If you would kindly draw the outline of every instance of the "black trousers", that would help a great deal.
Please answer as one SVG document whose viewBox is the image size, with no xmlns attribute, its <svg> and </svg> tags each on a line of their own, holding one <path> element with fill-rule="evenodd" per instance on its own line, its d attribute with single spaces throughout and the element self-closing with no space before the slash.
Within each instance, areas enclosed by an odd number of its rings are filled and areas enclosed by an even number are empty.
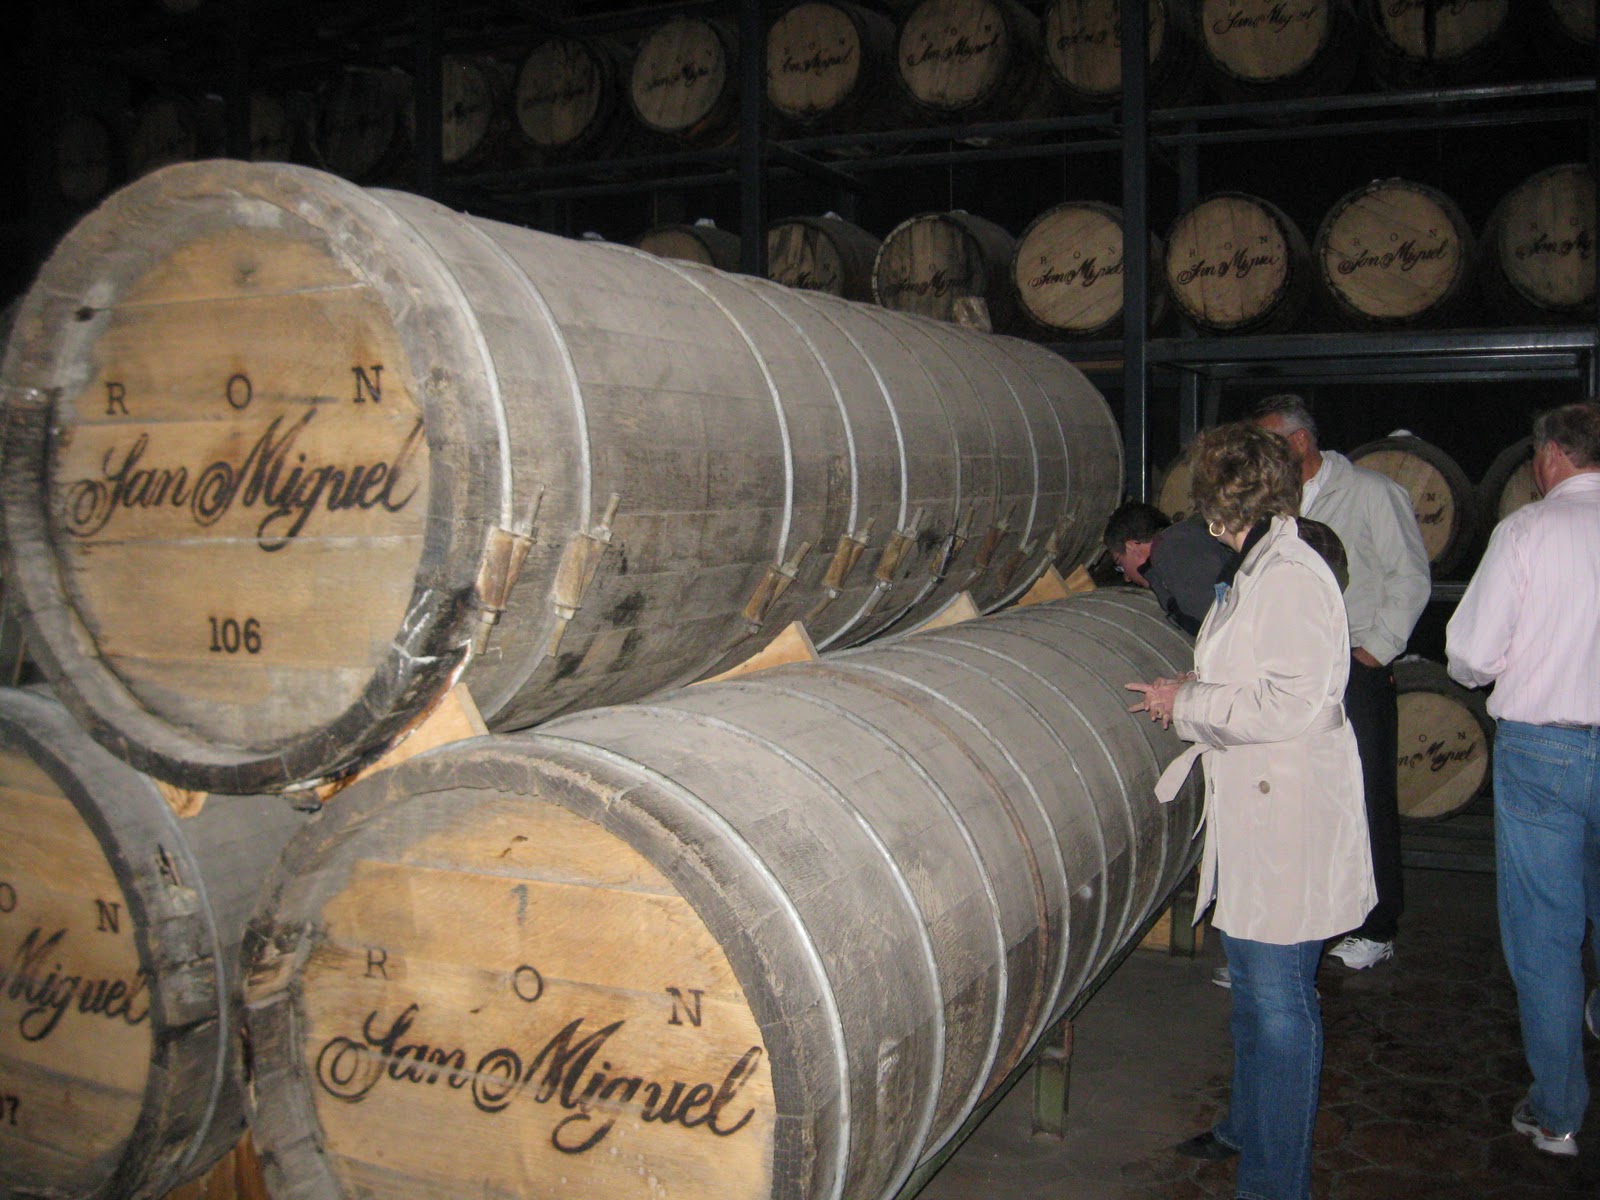
<svg viewBox="0 0 1600 1200">
<path fill-rule="evenodd" d="M 1355 734 L 1364 778 L 1364 791 L 1378 903 L 1359 928 L 1351 932 L 1358 936 L 1381 942 L 1393 941 L 1404 905 L 1397 792 L 1398 717 L 1396 688 L 1390 666 L 1368 667 L 1352 657 L 1345 699 L 1346 712 Z"/>
</svg>

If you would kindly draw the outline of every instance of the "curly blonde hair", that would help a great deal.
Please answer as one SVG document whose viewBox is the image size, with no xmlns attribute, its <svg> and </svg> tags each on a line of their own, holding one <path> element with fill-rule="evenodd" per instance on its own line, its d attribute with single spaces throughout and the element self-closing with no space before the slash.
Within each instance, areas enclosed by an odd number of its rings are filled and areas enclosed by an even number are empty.
<svg viewBox="0 0 1600 1200">
<path fill-rule="evenodd" d="M 1199 434 L 1192 446 L 1192 497 L 1198 512 L 1213 526 L 1219 524 L 1231 533 L 1252 527 L 1257 521 L 1277 515 L 1294 516 L 1299 512 L 1302 474 L 1285 439 L 1250 422 L 1240 422 L 1208 429 Z"/>
</svg>

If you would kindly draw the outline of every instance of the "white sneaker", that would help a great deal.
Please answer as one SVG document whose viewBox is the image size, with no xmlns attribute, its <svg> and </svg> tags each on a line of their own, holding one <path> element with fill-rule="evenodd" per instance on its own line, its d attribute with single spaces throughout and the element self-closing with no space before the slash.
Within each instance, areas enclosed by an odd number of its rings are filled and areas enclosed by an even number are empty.
<svg viewBox="0 0 1600 1200">
<path fill-rule="evenodd" d="M 1557 1134 L 1546 1129 L 1533 1117 L 1528 1098 L 1524 1097 L 1514 1110 L 1511 1121 L 1514 1130 L 1531 1138 L 1537 1149 L 1556 1156 L 1573 1157 L 1579 1153 L 1574 1133 Z"/>
<path fill-rule="evenodd" d="M 1217 986 L 1231 989 L 1231 975 L 1229 966 L 1222 966 L 1214 969 L 1211 980 Z"/>
<path fill-rule="evenodd" d="M 1393 942 L 1380 942 L 1352 935 L 1344 938 L 1329 950 L 1330 955 L 1341 960 L 1348 967 L 1355 970 L 1366 969 L 1386 960 L 1393 959 Z"/>
</svg>

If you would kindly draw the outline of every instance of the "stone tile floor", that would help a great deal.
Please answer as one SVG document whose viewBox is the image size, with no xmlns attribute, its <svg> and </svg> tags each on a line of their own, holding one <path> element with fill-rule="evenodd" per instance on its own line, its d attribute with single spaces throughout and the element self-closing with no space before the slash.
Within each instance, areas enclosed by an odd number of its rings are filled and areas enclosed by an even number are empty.
<svg viewBox="0 0 1600 1200">
<path fill-rule="evenodd" d="M 1396 959 L 1360 973 L 1327 959 L 1319 975 L 1327 1040 L 1312 1191 L 1316 1200 L 1554 1200 L 1600 1197 L 1600 1043 L 1585 1041 L 1596 1098 L 1578 1159 L 1561 1160 L 1536 1151 L 1509 1127 L 1510 1112 L 1528 1086 L 1512 989 L 1499 950 L 1492 875 L 1408 869 L 1408 908 Z M 1227 1032 L 1228 992 L 1209 983 L 1212 969 L 1223 961 L 1217 939 L 1211 938 L 1192 961 L 1141 950 L 1127 961 L 1081 1013 L 1076 1023 L 1068 1133 L 1060 1140 L 1032 1135 L 1032 1081 L 1015 1088 L 920 1194 L 922 1200 L 1193 1200 L 1232 1197 L 1234 1165 L 1194 1163 L 1170 1152 L 1171 1144 L 1209 1125 L 1226 1101 L 1231 1064 Z"/>
</svg>

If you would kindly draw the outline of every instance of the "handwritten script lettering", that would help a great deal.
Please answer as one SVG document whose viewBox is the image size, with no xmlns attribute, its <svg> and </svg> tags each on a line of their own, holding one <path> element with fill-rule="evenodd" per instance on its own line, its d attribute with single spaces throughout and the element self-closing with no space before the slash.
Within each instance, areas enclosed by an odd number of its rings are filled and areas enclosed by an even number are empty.
<svg viewBox="0 0 1600 1200">
<path fill-rule="evenodd" d="M 296 444 L 317 414 L 314 408 L 289 425 L 283 415 L 273 419 L 239 462 L 220 459 L 192 470 L 186 465 L 146 465 L 152 454 L 150 433 L 141 432 L 127 446 L 113 445 L 102 457 L 99 476 L 77 479 L 65 488 L 65 523 L 69 534 L 82 539 L 102 533 L 120 510 L 184 509 L 196 526 L 210 527 L 234 508 L 263 511 L 256 531 L 257 545 L 264 551 L 281 550 L 299 536 L 320 505 L 326 512 L 380 507 L 390 512 L 402 511 L 416 494 L 417 484 L 410 478 L 413 458 L 423 444 L 423 426 L 420 417 L 393 457 L 360 464 L 312 463 Z"/>
<path fill-rule="evenodd" d="M 1408 272 L 1421 263 L 1432 262 L 1443 259 L 1450 250 L 1452 244 L 1449 239 L 1442 240 L 1433 247 L 1419 248 L 1414 239 L 1408 239 L 1392 250 L 1378 253 L 1363 249 L 1352 256 L 1341 258 L 1336 268 L 1339 275 L 1349 275 L 1362 270 L 1387 270 L 1397 265 L 1402 272 Z"/>
<path fill-rule="evenodd" d="M 132 981 L 91 977 L 68 973 L 60 961 L 68 930 L 60 929 L 46 938 L 41 927 L 35 927 L 23 938 L 10 962 L 0 962 L 0 1005 L 21 1007 L 16 1026 L 23 1040 L 34 1043 L 49 1037 L 75 1002 L 78 1012 L 121 1021 L 133 1027 L 142 1023 L 149 1017 L 150 1001 L 145 974 L 138 971 Z"/>
<path fill-rule="evenodd" d="M 1237 8 L 1230 8 L 1226 14 L 1213 22 L 1212 31 L 1220 36 L 1238 30 L 1251 31 L 1264 28 L 1279 32 L 1296 23 L 1309 23 L 1318 18 L 1318 8 L 1314 5 L 1305 6 L 1280 3 L 1274 5 L 1264 13 L 1249 15 Z"/>
<path fill-rule="evenodd" d="M 596 1111 L 597 1102 L 610 1102 L 612 1114 L 618 1105 L 637 1104 L 639 1121 L 689 1129 L 704 1128 L 720 1138 L 735 1135 L 753 1119 L 754 1108 L 731 1120 L 728 1111 L 760 1064 L 763 1048 L 753 1045 L 728 1069 L 720 1083 L 649 1079 L 620 1070 L 601 1057 L 607 1043 L 627 1022 L 618 1020 L 584 1033 L 584 1016 L 567 1023 L 529 1056 L 509 1047 L 494 1048 L 474 1057 L 464 1048 L 433 1045 L 412 1036 L 421 1008 L 412 1002 L 385 1027 L 376 1009 L 364 1019 L 359 1037 L 337 1036 L 327 1040 L 317 1055 L 315 1073 L 319 1086 L 336 1099 L 354 1104 L 365 1100 L 382 1081 L 465 1092 L 479 1111 L 491 1114 L 503 1111 L 521 1095 L 539 1105 L 554 1103 L 567 1113 L 551 1128 L 550 1144 L 561 1153 L 583 1154 L 601 1143 L 620 1117 Z"/>
<path fill-rule="evenodd" d="M 1180 286 L 1187 286 L 1198 279 L 1207 278 L 1223 279 L 1231 276 L 1242 279 L 1258 268 L 1277 266 L 1281 261 L 1281 255 L 1266 253 L 1248 253 L 1242 248 L 1236 248 L 1230 258 L 1213 262 L 1202 259 L 1180 271 L 1176 278 Z"/>
</svg>

